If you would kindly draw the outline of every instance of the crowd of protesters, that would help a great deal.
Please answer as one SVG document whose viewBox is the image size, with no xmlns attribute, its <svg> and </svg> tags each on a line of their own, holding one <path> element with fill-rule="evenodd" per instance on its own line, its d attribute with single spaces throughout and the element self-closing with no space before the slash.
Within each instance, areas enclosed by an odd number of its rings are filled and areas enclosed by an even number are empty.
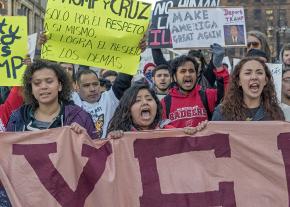
<svg viewBox="0 0 290 207">
<path fill-rule="evenodd" d="M 290 44 L 285 44 L 280 53 L 280 62 L 283 66 L 281 104 L 278 100 L 270 70 L 265 63 L 271 62 L 270 51 L 266 36 L 258 31 L 249 31 L 247 38 L 247 53 L 234 68 L 231 75 L 223 61 L 225 49 L 216 43 L 210 46 L 212 54 L 210 61 L 207 63 L 201 50 L 190 50 L 187 55 L 182 55 L 171 60 L 166 61 L 160 49 L 152 49 L 152 57 L 155 63 L 149 63 L 144 66 L 144 79 L 133 82 L 133 76 L 102 69 L 98 73 L 83 65 L 77 69 L 72 63 L 58 63 L 35 59 L 33 62 L 26 60 L 27 68 L 24 74 L 22 87 L 1 87 L 0 124 L 0 131 L 33 131 L 68 126 L 78 134 L 86 131 L 92 139 L 115 138 L 121 137 L 125 131 L 132 131 L 183 128 L 185 133 L 190 135 L 206 127 L 207 121 L 251 121 L 290 120 Z M 11 206 L 3 187 L 0 187 L 0 207 Z M 42 45 L 46 40 L 45 35 L 40 35 L 39 41 Z M 140 43 L 140 49 L 145 50 L 144 38 Z"/>
</svg>

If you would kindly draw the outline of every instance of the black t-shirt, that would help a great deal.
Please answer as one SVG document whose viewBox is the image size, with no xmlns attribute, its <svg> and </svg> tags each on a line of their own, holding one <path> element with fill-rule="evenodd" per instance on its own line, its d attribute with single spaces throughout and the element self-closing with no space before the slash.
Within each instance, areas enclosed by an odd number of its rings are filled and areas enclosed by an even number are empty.
<svg viewBox="0 0 290 207">
<path fill-rule="evenodd" d="M 258 111 L 259 107 L 255 108 L 247 108 L 246 111 L 246 121 L 252 121 Z M 262 121 L 268 121 L 272 120 L 270 116 L 266 113 L 265 112 L 265 116 L 261 119 L 259 120 Z"/>
</svg>

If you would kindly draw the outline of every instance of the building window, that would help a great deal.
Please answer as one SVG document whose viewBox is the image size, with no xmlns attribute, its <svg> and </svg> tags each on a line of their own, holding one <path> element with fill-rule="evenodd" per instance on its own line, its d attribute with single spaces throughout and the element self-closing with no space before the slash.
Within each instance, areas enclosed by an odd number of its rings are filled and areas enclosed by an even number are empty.
<svg viewBox="0 0 290 207">
<path fill-rule="evenodd" d="M 0 1 L 0 9 L 4 9 L 4 3 Z"/>
<path fill-rule="evenodd" d="M 257 21 L 258 20 L 262 19 L 262 16 L 261 9 L 255 9 L 254 12 L 254 17 Z"/>
<path fill-rule="evenodd" d="M 266 9 L 266 15 L 269 16 L 273 15 L 273 10 L 271 9 Z"/>
<path fill-rule="evenodd" d="M 281 9 L 277 12 L 280 12 L 278 13 L 279 19 L 279 26 L 287 26 L 287 11 L 285 9 Z"/>
<path fill-rule="evenodd" d="M 27 16 L 27 24 L 28 34 L 30 34 L 30 17 L 31 13 L 29 9 L 29 7 L 28 9 L 25 5 L 21 5 L 20 13 L 22 14 L 18 14 L 22 16 Z"/>
</svg>

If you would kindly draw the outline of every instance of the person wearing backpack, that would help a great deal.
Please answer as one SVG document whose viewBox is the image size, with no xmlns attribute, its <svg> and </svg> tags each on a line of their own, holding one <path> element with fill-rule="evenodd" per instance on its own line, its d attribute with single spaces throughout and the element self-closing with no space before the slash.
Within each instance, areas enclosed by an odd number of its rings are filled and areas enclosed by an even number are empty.
<svg viewBox="0 0 290 207">
<path fill-rule="evenodd" d="M 205 120 L 210 120 L 215 107 L 220 101 L 223 96 L 225 88 L 229 81 L 229 74 L 227 70 L 222 66 L 213 70 L 219 82 L 223 82 L 217 85 L 217 89 L 204 88 L 197 84 L 197 69 L 200 67 L 195 59 L 189 56 L 183 55 L 173 60 L 171 64 L 171 72 L 172 78 L 175 83 L 175 86 L 169 90 L 169 94 L 162 99 L 161 101 L 163 109 L 162 116 L 163 119 L 170 119 L 171 121 L 170 125 L 171 125 L 177 128 L 190 127 L 195 127 L 201 122 Z"/>
<path fill-rule="evenodd" d="M 209 63 L 207 63 L 203 54 L 201 50 L 200 49 L 196 50 L 196 49 L 189 50 L 187 55 L 193 58 L 199 63 L 199 68 L 196 70 L 198 71 L 197 76 L 197 83 L 203 87 L 204 88 L 217 88 L 218 81 L 216 76 L 214 72 L 216 68 L 218 68 L 222 66 L 222 62 L 225 54 L 225 48 L 224 48 L 220 45 L 216 43 L 213 43 L 210 47 L 209 52 L 210 50 L 212 54 Z M 152 55 L 154 62 L 157 66 L 162 65 L 166 65 L 170 66 L 172 60 L 166 60 L 160 48 L 152 48 Z"/>
</svg>

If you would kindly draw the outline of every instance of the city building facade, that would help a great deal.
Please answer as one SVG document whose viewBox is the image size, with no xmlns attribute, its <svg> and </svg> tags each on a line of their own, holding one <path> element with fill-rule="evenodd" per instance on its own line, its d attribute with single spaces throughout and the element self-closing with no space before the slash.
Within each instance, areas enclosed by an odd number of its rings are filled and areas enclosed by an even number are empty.
<svg viewBox="0 0 290 207">
<path fill-rule="evenodd" d="M 22 15 L 27 17 L 28 30 L 28 34 L 30 34 L 42 31 L 44 20 L 45 11 L 47 0 L 0 0 L 0 15 L 5 16 L 3 15 L 13 16 Z"/>
</svg>

